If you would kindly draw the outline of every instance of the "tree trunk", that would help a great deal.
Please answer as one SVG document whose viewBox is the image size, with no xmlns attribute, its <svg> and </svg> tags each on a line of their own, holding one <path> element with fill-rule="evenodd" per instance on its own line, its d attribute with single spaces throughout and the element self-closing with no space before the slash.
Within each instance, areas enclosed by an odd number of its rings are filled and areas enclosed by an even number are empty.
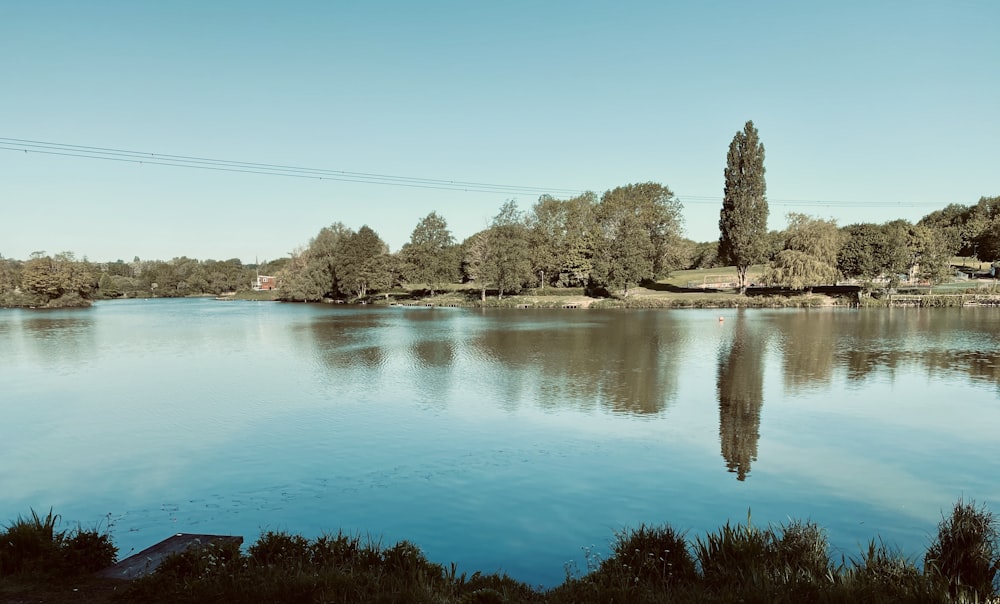
<svg viewBox="0 0 1000 604">
<path fill-rule="evenodd" d="M 481 301 L 484 302 L 486 301 L 486 287 L 482 287 L 481 290 Z"/>
</svg>

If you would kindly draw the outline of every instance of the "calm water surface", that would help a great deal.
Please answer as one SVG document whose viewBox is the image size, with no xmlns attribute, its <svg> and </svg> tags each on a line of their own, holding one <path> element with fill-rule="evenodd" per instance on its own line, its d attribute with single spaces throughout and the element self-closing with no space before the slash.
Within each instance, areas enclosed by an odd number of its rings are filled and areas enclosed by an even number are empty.
<svg viewBox="0 0 1000 604">
<path fill-rule="evenodd" d="M 313 536 L 337 530 L 417 543 L 433 562 L 456 562 L 462 570 L 504 571 L 531 584 L 555 585 L 564 580 L 567 564 L 585 570 L 584 547 L 605 556 L 616 529 L 665 521 L 698 535 L 751 514 L 756 524 L 808 517 L 827 527 L 835 555 L 853 556 L 875 534 L 913 554 L 924 550 L 940 517 L 961 495 L 1000 509 L 1000 310 L 747 310 L 703 311 L 517 311 L 349 307 L 201 300 L 106 301 L 86 310 L 0 312 L 0 522 L 53 506 L 70 526 L 108 521 L 124 556 L 177 532 L 233 533 L 252 541 L 264 530 L 287 530 Z"/>
</svg>

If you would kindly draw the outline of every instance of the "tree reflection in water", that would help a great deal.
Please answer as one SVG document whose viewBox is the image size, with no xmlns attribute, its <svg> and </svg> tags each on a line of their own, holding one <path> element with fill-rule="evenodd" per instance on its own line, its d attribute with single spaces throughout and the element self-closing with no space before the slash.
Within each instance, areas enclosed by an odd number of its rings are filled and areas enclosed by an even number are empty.
<svg viewBox="0 0 1000 604">
<path fill-rule="evenodd" d="M 721 344 L 718 357 L 717 389 L 719 402 L 721 451 L 729 471 L 737 474 L 737 479 L 743 482 L 750 471 L 752 462 L 757 460 L 761 406 L 763 402 L 764 356 L 766 341 L 747 324 L 745 313 L 741 310 L 736 316 L 731 338 Z"/>
</svg>

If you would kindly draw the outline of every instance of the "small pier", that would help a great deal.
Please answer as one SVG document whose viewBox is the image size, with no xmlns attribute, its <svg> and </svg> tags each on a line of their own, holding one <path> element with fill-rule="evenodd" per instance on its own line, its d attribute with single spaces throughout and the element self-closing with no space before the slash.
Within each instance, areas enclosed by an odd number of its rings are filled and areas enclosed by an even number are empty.
<svg viewBox="0 0 1000 604">
<path fill-rule="evenodd" d="M 98 573 L 98 576 L 112 579 L 131 580 L 147 576 L 155 571 L 165 558 L 173 554 L 178 554 L 193 548 L 228 545 L 232 544 L 241 545 L 243 541 L 243 536 L 233 536 L 178 533 L 156 544 L 137 553 Z"/>
</svg>

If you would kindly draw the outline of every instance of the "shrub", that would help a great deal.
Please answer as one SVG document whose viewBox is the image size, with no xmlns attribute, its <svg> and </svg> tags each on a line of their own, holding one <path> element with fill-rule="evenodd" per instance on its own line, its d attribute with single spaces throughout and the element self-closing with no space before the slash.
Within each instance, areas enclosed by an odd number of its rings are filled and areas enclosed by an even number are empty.
<svg viewBox="0 0 1000 604">
<path fill-rule="evenodd" d="M 80 527 L 70 532 L 56 530 L 61 518 L 58 514 L 53 514 L 51 507 L 46 516 L 40 516 L 32 508 L 30 517 L 19 516 L 0 533 L 0 577 L 28 573 L 39 575 L 57 574 L 66 575 L 77 575 L 96 571 L 111 565 L 116 561 L 117 551 L 108 532 Z"/>
<path fill-rule="evenodd" d="M 52 571 L 59 567 L 59 546 L 64 534 L 55 530 L 60 519 L 60 515 L 54 515 L 51 508 L 46 516 L 40 517 L 32 508 L 30 517 L 26 518 L 19 515 L 5 530 L 0 536 L 0 576 L 17 574 L 27 570 L 44 571 Z"/>
<path fill-rule="evenodd" d="M 694 560 L 689 552 L 684 532 L 677 531 L 668 525 L 657 527 L 643 525 L 636 529 L 629 529 L 617 533 L 613 547 L 613 556 L 601 564 L 602 570 L 607 570 L 613 567 L 623 572 L 635 582 L 644 583 L 657 583 L 666 585 L 689 582 L 695 578 L 696 572 Z"/>
<path fill-rule="evenodd" d="M 269 531 L 261 535 L 258 541 L 249 547 L 249 557 L 252 562 L 265 566 L 274 565 L 303 564 L 308 563 L 310 556 L 310 545 L 308 540 L 299 535 L 291 535 L 285 532 L 277 532 Z"/>
<path fill-rule="evenodd" d="M 79 526 L 61 541 L 61 548 L 62 566 L 64 571 L 80 574 L 96 572 L 113 565 L 117 560 L 118 547 L 114 545 L 109 533 L 95 529 L 84 529 Z"/>
</svg>

